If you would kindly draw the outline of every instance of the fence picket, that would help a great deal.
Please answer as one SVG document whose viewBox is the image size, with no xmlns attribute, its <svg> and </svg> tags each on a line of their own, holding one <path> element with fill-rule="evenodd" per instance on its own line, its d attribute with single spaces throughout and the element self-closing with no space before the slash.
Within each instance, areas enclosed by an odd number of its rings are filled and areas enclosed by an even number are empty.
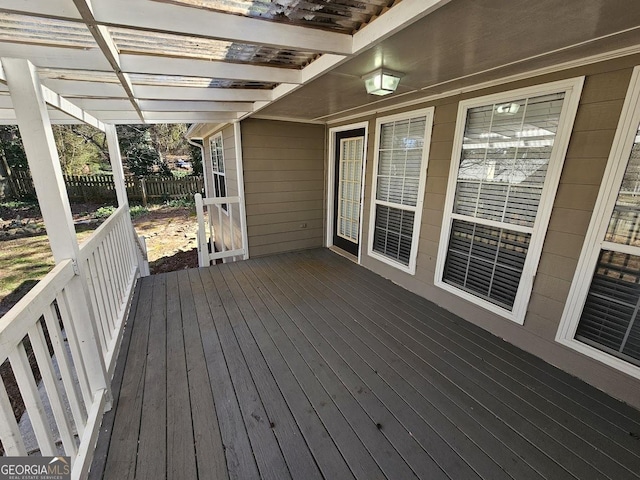
<svg viewBox="0 0 640 480">
<path fill-rule="evenodd" d="M 137 201 L 156 200 L 181 199 L 190 198 L 196 193 L 202 192 L 204 188 L 204 181 L 201 176 L 169 177 L 149 176 L 140 178 L 130 175 L 124 178 L 129 200 Z M 81 201 L 86 203 L 90 201 L 107 201 L 116 199 L 115 186 L 112 176 L 108 175 L 64 175 L 68 196 L 71 201 Z M 12 172 L 12 178 L 16 187 L 15 194 L 19 197 L 36 197 L 35 188 L 29 172 L 17 170 Z"/>
</svg>

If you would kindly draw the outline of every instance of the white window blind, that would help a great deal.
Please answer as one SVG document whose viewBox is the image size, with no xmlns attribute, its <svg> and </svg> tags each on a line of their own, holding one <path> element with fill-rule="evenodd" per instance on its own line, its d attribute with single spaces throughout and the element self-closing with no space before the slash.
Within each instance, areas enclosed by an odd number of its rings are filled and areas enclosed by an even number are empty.
<svg viewBox="0 0 640 480">
<path fill-rule="evenodd" d="M 226 196 L 226 180 L 223 150 L 223 145 L 222 134 L 218 134 L 210 139 L 210 150 L 213 175 L 213 180 L 215 197 L 217 198 Z M 228 206 L 224 203 L 221 208 L 226 211 Z"/>
<path fill-rule="evenodd" d="M 363 137 L 347 138 L 341 140 L 339 170 L 338 214 L 337 235 L 358 244 L 359 232 L 361 186 L 364 136 Z"/>
<path fill-rule="evenodd" d="M 392 261 L 390 263 L 407 267 L 410 272 L 414 270 L 421 205 L 424 194 L 424 181 L 426 174 L 426 158 L 432 118 L 431 110 L 406 115 L 402 118 L 388 119 L 379 119 L 374 186 L 374 198 L 372 204 L 372 224 L 370 253 Z"/>
<path fill-rule="evenodd" d="M 575 336 L 576 339 L 634 364 L 640 365 L 640 320 L 638 314 L 640 307 L 640 128 L 636 134 L 635 139 L 604 239 L 599 255 Z"/>
<path fill-rule="evenodd" d="M 576 112 L 582 80 L 577 79 L 461 102 L 452 162 L 435 281 L 437 285 L 508 318 L 523 323 L 533 278 L 529 275 L 523 289 L 523 276 L 526 271 L 533 272 L 538 261 L 544 236 L 540 231 L 546 228 L 568 142 L 568 134 Z"/>
</svg>

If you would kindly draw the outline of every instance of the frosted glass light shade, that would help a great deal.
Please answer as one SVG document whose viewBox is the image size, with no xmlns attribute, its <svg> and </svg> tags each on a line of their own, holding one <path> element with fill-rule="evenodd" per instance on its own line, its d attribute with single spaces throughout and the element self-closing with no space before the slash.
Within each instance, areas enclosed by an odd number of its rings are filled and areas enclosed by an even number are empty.
<svg viewBox="0 0 640 480">
<path fill-rule="evenodd" d="M 386 95 L 394 92 L 397 88 L 402 74 L 381 68 L 374 71 L 362 77 L 364 80 L 367 93 L 380 96 Z"/>
</svg>

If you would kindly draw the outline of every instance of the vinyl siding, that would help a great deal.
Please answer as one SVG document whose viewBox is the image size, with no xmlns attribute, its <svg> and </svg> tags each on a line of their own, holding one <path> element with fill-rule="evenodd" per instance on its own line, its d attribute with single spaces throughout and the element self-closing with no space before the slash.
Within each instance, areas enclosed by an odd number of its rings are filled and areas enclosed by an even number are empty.
<svg viewBox="0 0 640 480">
<path fill-rule="evenodd" d="M 573 374 L 640 409 L 640 381 L 561 345 L 554 341 L 598 192 L 633 67 L 640 62 L 640 56 L 632 56 L 582 67 L 488 89 L 441 99 L 380 114 L 384 116 L 431 106 L 435 107 L 434 123 L 430 149 L 424 205 L 420 232 L 416 274 L 412 276 L 367 256 L 376 115 L 350 120 L 342 124 L 369 121 L 368 151 L 363 224 L 362 265 L 445 308 L 467 320 Z M 460 100 L 573 77 L 586 75 L 585 83 L 538 268 L 525 322 L 522 326 L 498 316 L 474 304 L 434 286 L 435 270 L 458 106 Z"/>
<path fill-rule="evenodd" d="M 249 119 L 241 123 L 249 252 L 251 257 L 323 246 L 323 227 L 325 132 L 324 126 L 267 120 Z"/>
</svg>

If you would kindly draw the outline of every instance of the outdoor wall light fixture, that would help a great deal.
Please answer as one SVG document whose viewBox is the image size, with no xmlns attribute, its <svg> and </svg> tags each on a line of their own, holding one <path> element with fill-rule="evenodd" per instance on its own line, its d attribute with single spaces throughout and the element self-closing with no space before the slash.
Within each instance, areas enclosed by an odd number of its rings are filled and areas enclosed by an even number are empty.
<svg viewBox="0 0 640 480">
<path fill-rule="evenodd" d="M 370 94 L 381 96 L 387 95 L 393 93 L 396 89 L 403 74 L 383 68 L 380 68 L 363 76 L 367 93 Z"/>
</svg>

